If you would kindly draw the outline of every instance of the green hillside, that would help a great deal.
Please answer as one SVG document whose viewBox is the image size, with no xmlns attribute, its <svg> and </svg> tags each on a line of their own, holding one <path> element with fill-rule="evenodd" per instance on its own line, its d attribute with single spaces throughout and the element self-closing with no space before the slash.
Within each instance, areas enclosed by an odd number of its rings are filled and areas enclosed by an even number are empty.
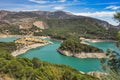
<svg viewBox="0 0 120 80">
<path fill-rule="evenodd" d="M 80 52 L 90 53 L 94 53 L 98 52 L 99 53 L 103 53 L 103 50 L 92 46 L 80 43 L 79 37 L 75 35 L 71 35 L 73 36 L 69 36 L 69 38 L 67 38 L 67 39 L 63 41 L 64 42 L 60 44 L 62 45 L 58 48 L 61 50 L 64 50 L 72 52 L 73 54 L 82 53 Z"/>
<path fill-rule="evenodd" d="M 99 80 L 95 78 L 85 74 L 81 74 L 80 72 L 68 66 L 62 65 L 58 65 L 45 62 L 42 61 L 37 59 L 38 58 L 34 58 L 31 60 L 27 58 L 16 58 L 10 55 L 9 53 L 14 50 L 15 50 L 15 44 L 13 43 L 0 43 L 0 74 L 6 74 L 10 76 L 10 77 L 15 79 L 16 80 Z M 10 47 L 10 51 L 9 49 Z"/>
<path fill-rule="evenodd" d="M 36 34 L 36 32 L 33 34 L 38 35 L 45 35 L 45 34 L 50 36 L 54 38 L 63 39 L 70 34 L 76 33 L 77 34 L 82 37 L 90 38 L 105 39 L 116 39 L 116 35 L 118 30 L 115 28 L 111 27 L 107 29 L 101 25 L 99 23 L 96 19 L 91 20 L 93 19 L 90 18 L 81 18 L 75 19 L 77 18 L 73 18 L 71 19 L 49 19 L 45 22 L 49 25 L 49 28 L 45 30 L 42 31 L 44 32 L 37 32 Z"/>
<path fill-rule="evenodd" d="M 105 21 L 100 20 L 93 18 L 82 16 L 78 16 L 62 11 L 51 12 L 47 11 L 39 11 L 21 12 L 16 12 L 4 11 L 0 11 L 0 12 L 4 14 L 0 14 L 2 16 L 3 16 L 0 21 L 0 33 L 3 34 L 21 35 L 30 35 L 32 34 L 36 36 L 43 35 L 51 36 L 52 38 L 63 39 L 64 39 L 70 34 L 76 33 L 77 34 L 80 36 L 87 38 L 107 39 L 116 39 L 116 35 L 119 30 L 119 27 L 116 27 L 112 25 Z M 32 25 L 35 21 L 43 21 L 46 25 L 43 27 L 47 27 L 49 28 L 41 31 L 41 29 L 37 27 Z M 20 29 L 20 25 L 24 25 L 24 29 Z M 5 14 L 7 15 L 2 15 Z M 29 27 L 31 28 L 26 28 Z"/>
</svg>

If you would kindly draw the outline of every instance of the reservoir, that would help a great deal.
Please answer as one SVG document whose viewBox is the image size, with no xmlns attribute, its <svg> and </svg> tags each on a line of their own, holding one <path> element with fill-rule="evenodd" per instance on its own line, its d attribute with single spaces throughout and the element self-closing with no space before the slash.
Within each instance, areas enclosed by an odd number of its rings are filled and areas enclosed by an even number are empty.
<svg viewBox="0 0 120 80">
<path fill-rule="evenodd" d="M 8 37 L 6 38 L 0 38 L 0 42 L 12 42 L 17 39 L 19 38 L 12 37 Z"/>
<path fill-rule="evenodd" d="M 43 47 L 39 47 L 34 49 L 32 49 L 26 52 L 26 53 L 19 56 L 17 57 L 26 57 L 32 59 L 34 57 L 36 57 L 40 59 L 41 60 L 57 64 L 63 64 L 68 65 L 76 69 L 84 72 L 95 71 L 101 71 L 102 69 L 101 70 L 101 65 L 100 60 L 96 58 L 96 59 L 91 58 L 81 59 L 78 58 L 65 56 L 58 53 L 57 50 L 61 43 L 62 42 L 50 40 L 54 43 L 53 44 L 49 44 L 49 45 Z M 99 43 L 91 43 L 89 44 L 99 48 L 103 49 L 104 51 L 108 48 L 110 47 L 114 49 L 115 46 L 114 43 L 110 42 L 103 42 Z"/>
<path fill-rule="evenodd" d="M 26 57 L 31 59 L 35 57 L 39 58 L 40 60 L 48 62 L 57 64 L 61 64 L 68 65 L 76 69 L 84 72 L 97 71 L 102 71 L 101 66 L 100 60 L 98 59 L 92 59 L 88 58 L 84 59 L 74 58 L 76 57 L 70 57 L 62 55 L 57 52 L 57 48 L 60 46 L 61 42 L 52 40 L 49 41 L 53 42 L 53 44 L 45 45 L 47 46 L 40 47 L 33 49 L 30 50 L 25 53 L 18 56 L 19 57 Z M 99 42 L 97 43 L 89 43 L 89 44 L 102 49 L 105 51 L 109 48 L 114 50 L 118 52 L 120 51 L 116 48 L 114 43 L 112 42 Z M 16 39 L 18 38 L 0 38 L 0 42 L 11 42 L 15 40 Z"/>
</svg>

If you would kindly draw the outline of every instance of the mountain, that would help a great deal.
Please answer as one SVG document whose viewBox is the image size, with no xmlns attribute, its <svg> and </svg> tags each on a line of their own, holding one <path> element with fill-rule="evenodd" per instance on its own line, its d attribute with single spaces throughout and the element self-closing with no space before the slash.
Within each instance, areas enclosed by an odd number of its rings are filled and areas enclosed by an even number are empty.
<svg viewBox="0 0 120 80">
<path fill-rule="evenodd" d="M 108 39 L 115 39 L 115 36 L 117 32 L 119 29 L 118 27 L 112 25 L 105 21 L 99 20 L 94 18 L 82 16 L 77 16 L 72 14 L 72 13 L 61 11 L 49 12 L 51 11 L 26 11 L 14 12 L 1 10 L 0 13 L 0 33 L 3 34 L 18 34 L 23 35 L 21 34 L 28 35 L 30 34 L 35 35 L 47 35 L 51 36 L 55 38 L 62 38 L 62 39 L 66 37 L 66 36 L 70 34 L 75 33 L 81 36 L 89 38 L 93 38 Z M 36 21 L 39 22 L 41 22 L 37 24 L 44 23 L 44 25 L 42 25 L 42 27 L 35 26 L 34 24 Z M 45 30 L 43 30 L 41 32 L 41 28 Z"/>
<path fill-rule="evenodd" d="M 59 11 L 52 12 L 46 11 L 32 11 L 30 12 L 22 12 L 25 13 L 29 13 L 27 14 L 31 13 L 36 14 L 40 16 L 44 17 L 48 19 L 52 18 L 63 19 L 67 19 L 76 18 L 80 19 L 84 18 L 88 18 L 97 22 L 98 22 L 98 24 L 106 28 L 109 27 L 114 27 L 114 26 L 105 21 L 100 20 L 93 18 L 83 16 L 79 16 L 73 15 L 73 14 L 69 12 Z"/>
</svg>

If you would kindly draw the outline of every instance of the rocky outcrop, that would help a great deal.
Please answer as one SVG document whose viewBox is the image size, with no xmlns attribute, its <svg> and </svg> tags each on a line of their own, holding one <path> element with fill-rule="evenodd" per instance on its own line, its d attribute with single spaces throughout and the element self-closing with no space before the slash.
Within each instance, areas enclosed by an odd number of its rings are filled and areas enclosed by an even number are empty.
<svg viewBox="0 0 120 80">
<path fill-rule="evenodd" d="M 0 74 L 0 80 L 16 80 L 12 78 L 11 78 L 7 75 L 3 74 Z"/>
<path fill-rule="evenodd" d="M 41 21 L 37 21 L 31 18 L 25 18 L 21 19 L 14 24 L 19 24 L 19 29 L 29 29 L 33 27 L 34 26 L 40 29 L 47 29 L 48 28 L 45 22 Z"/>
<path fill-rule="evenodd" d="M 69 56 L 73 56 L 77 58 L 107 58 L 106 54 L 102 53 L 83 53 L 85 52 L 77 53 L 73 53 L 69 51 L 62 50 L 58 49 L 58 52 L 62 54 L 62 55 Z"/>
<path fill-rule="evenodd" d="M 32 27 L 32 25 L 28 23 L 28 25 L 26 22 L 25 24 L 21 24 L 19 25 L 19 29 L 28 29 Z"/>
<path fill-rule="evenodd" d="M 1 10 L 0 13 L 0 20 L 4 18 L 8 13 L 8 11 Z"/>
<path fill-rule="evenodd" d="M 109 76 L 109 73 L 97 71 L 93 71 L 85 73 L 86 72 L 79 71 L 80 73 L 85 74 L 98 78 L 99 80 L 103 80 L 103 77 L 107 76 L 108 74 Z"/>
<path fill-rule="evenodd" d="M 102 77 L 108 75 L 108 73 L 95 71 L 96 72 L 88 72 L 87 74 L 92 76 L 95 77 L 100 78 L 98 79 L 102 80 Z"/>
<path fill-rule="evenodd" d="M 43 43 L 43 44 L 48 42 L 48 41 L 41 39 L 29 37 L 27 38 L 21 38 L 15 41 L 16 44 L 29 45 L 36 43 Z"/>
<path fill-rule="evenodd" d="M 44 22 L 42 21 L 36 21 L 32 24 L 35 26 L 41 29 L 47 29 L 48 28 Z"/>
</svg>

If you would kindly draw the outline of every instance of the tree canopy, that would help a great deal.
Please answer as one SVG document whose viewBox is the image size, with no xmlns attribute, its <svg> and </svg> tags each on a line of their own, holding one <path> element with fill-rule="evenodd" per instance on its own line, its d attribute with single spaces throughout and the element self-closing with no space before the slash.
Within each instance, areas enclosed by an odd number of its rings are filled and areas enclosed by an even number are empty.
<svg viewBox="0 0 120 80">
<path fill-rule="evenodd" d="M 74 35 L 69 36 L 66 40 L 64 40 L 59 49 L 64 50 L 70 51 L 74 54 L 83 52 L 87 53 L 91 52 L 95 53 L 93 52 L 104 52 L 102 50 L 92 46 L 84 44 L 82 44 L 80 40 L 78 35 L 72 34 Z"/>
<path fill-rule="evenodd" d="M 120 23 L 120 12 L 116 12 L 116 14 L 114 14 L 114 18 Z"/>
</svg>

